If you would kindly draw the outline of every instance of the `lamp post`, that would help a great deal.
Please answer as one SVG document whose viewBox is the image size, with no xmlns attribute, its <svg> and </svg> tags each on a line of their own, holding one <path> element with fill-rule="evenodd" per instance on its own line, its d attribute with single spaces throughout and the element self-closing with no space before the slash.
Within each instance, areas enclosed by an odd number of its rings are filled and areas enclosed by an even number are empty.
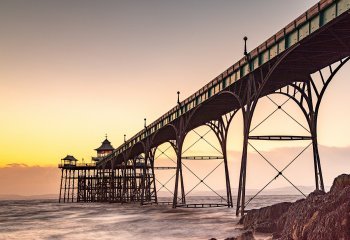
<svg viewBox="0 0 350 240">
<path fill-rule="evenodd" d="M 248 38 L 245 36 L 243 39 L 245 43 L 244 46 L 244 54 L 247 58 L 248 57 L 247 48 L 247 42 Z"/>
</svg>

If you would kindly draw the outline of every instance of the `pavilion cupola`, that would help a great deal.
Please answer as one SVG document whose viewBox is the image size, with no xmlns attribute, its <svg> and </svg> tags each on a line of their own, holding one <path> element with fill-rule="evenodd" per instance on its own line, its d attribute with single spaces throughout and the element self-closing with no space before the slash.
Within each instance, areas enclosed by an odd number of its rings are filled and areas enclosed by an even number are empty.
<svg viewBox="0 0 350 240">
<path fill-rule="evenodd" d="M 64 166 L 76 166 L 76 162 L 78 161 L 75 157 L 71 155 L 67 155 L 67 156 L 61 159 L 61 164 Z"/>
<path fill-rule="evenodd" d="M 93 158 L 93 160 L 97 161 L 113 152 L 114 149 L 107 137 L 107 135 L 106 134 L 106 139 L 102 142 L 101 146 L 95 149 L 97 152 L 97 158 Z"/>
</svg>

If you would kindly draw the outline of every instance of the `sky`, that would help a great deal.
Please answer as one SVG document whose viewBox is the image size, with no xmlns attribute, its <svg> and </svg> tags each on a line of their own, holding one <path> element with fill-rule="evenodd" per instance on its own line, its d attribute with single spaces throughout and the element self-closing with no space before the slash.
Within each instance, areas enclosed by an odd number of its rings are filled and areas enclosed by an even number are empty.
<svg viewBox="0 0 350 240">
<path fill-rule="evenodd" d="M 246 1 L 222 0 L 218 1 L 200 0 L 181 1 L 155 0 L 144 1 L 40 0 L 1 0 L 0 5 L 0 161 L 0 194 L 38 194 L 55 193 L 58 188 L 59 169 L 55 169 L 61 158 L 69 153 L 88 162 L 95 153 L 93 149 L 98 148 L 106 133 L 115 148 L 122 143 L 124 133 L 130 138 L 142 128 L 144 117 L 150 123 L 173 107 L 176 103 L 178 90 L 182 99 L 189 96 L 243 56 L 243 36 L 248 36 L 248 50 L 256 47 L 318 1 L 312 0 L 284 0 Z M 329 186 L 335 176 L 350 167 L 344 152 L 350 153 L 349 129 L 350 111 L 347 106 L 349 84 L 347 80 L 350 71 L 350 67 L 345 66 L 327 92 L 320 111 L 318 135 L 322 154 L 332 157 L 329 148 L 334 150 L 334 159 L 322 159 L 327 167 L 325 174 Z M 228 149 L 233 182 L 237 182 L 242 138 L 242 116 L 236 116 L 230 129 Z M 281 111 L 275 117 L 257 129 L 257 133 L 285 132 L 306 133 Z M 287 158 L 302 148 L 304 143 L 277 145 L 269 143 L 257 143 L 260 150 L 272 155 L 283 150 Z M 248 184 L 253 188 L 259 188 L 262 163 L 249 165 Z M 253 123 L 258 124 L 274 106 L 266 99 L 259 105 Z M 300 180 L 300 184 L 313 185 L 312 171 L 305 171 L 305 177 L 299 178 L 300 172 L 297 168 L 290 172 L 291 177 Z M 47 180 L 48 186 L 40 188 L 40 180 L 33 180 L 33 172 Z M 205 144 L 190 152 L 213 154 Z M 300 117 L 300 113 L 291 102 L 288 109 Z M 189 146 L 197 138 L 193 134 L 186 141 Z M 204 164 L 200 171 L 209 171 L 210 167 Z M 250 149 L 251 158 L 255 159 L 254 151 Z M 311 155 L 304 159 L 311 162 Z M 337 161 L 333 165 L 329 161 Z M 56 174 L 46 174 L 51 171 Z"/>
</svg>

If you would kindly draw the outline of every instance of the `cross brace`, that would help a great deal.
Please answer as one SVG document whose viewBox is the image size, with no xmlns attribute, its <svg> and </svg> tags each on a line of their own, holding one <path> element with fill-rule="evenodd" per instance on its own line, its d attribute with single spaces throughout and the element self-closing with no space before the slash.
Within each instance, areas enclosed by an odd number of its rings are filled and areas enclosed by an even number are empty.
<svg viewBox="0 0 350 240">
<path fill-rule="evenodd" d="M 249 136 L 248 139 L 253 140 L 261 140 L 278 141 L 290 141 L 307 140 L 312 140 L 312 137 L 310 136 L 295 136 L 277 135 L 271 135 L 269 136 Z"/>
</svg>

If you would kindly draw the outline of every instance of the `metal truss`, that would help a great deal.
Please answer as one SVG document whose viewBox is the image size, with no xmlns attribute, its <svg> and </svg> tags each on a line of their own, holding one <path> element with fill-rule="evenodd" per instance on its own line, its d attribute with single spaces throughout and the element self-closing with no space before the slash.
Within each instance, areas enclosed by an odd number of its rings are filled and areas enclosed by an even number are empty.
<svg viewBox="0 0 350 240">
<path fill-rule="evenodd" d="M 250 73 L 247 80 L 247 85 L 244 90 L 244 91 L 240 100 L 242 113 L 243 117 L 243 144 L 241 164 L 238 190 L 237 199 L 236 214 L 238 217 L 239 213 L 244 216 L 245 210 L 245 198 L 246 180 L 247 164 L 247 160 L 249 141 L 250 132 L 256 128 L 255 126 L 251 131 L 251 124 L 254 112 L 256 107 L 259 100 L 263 95 L 264 88 L 267 82 L 275 71 L 279 65 L 299 44 L 296 44 L 281 55 L 276 61 L 273 65 L 267 64 L 266 68 L 260 68 L 260 77 L 256 79 L 253 73 L 253 65 L 251 61 L 250 55 L 245 51 Z M 243 91 L 243 89 L 238 89 L 239 93 Z M 263 122 L 267 120 L 264 118 Z M 262 124 L 261 122 L 257 127 Z M 273 113 L 269 114 L 272 115 Z"/>
<path fill-rule="evenodd" d="M 318 71 L 319 77 L 318 79 L 310 75 L 308 78 L 301 82 L 297 82 L 293 83 L 288 86 L 277 91 L 274 93 L 281 94 L 287 96 L 295 102 L 299 107 L 302 111 L 307 121 L 308 125 L 308 130 L 311 134 L 313 149 L 314 164 L 316 189 L 324 191 L 324 185 L 321 167 L 320 155 L 319 155 L 317 135 L 317 127 L 319 110 L 324 94 L 330 83 L 338 72 L 348 61 L 350 57 L 348 57 Z"/>
<path fill-rule="evenodd" d="M 170 175 L 172 176 L 165 181 L 166 182 L 161 182 L 156 176 L 155 178 L 156 182 L 160 184 L 160 188 L 157 188 L 157 193 L 163 189 L 164 189 L 170 193 L 172 197 L 173 195 L 174 197 L 174 192 L 170 190 L 168 186 L 167 186 L 172 179 L 176 176 L 176 173 Z M 176 161 L 170 157 L 167 153 L 168 150 L 173 149 L 174 149 L 174 147 L 173 143 L 169 143 L 171 144 L 164 150 L 160 149 L 160 147 L 156 147 L 158 148 L 156 149 L 160 151 L 160 154 L 154 157 L 154 161 L 158 159 L 162 156 L 164 156 L 168 158 L 170 160 L 176 165 Z M 154 167 L 155 170 L 175 170 L 178 168 L 176 167 L 168 166 L 170 167 Z M 164 204 L 169 204 L 172 202 L 159 202 L 157 203 Z"/>
<path fill-rule="evenodd" d="M 263 81 L 256 86 L 256 84 L 249 84 L 246 95 L 247 103 L 242 109 L 244 121 L 244 138 L 240 178 L 238 197 L 237 201 L 236 216 L 240 212 L 243 216 L 245 207 L 273 181 L 281 176 L 301 193 L 305 196 L 290 180 L 282 174 L 305 150 L 311 146 L 313 147 L 314 169 L 316 189 L 324 191 L 324 186 L 317 139 L 317 122 L 319 109 L 322 99 L 327 88 L 331 81 L 339 70 L 349 59 L 348 57 L 340 61 L 318 71 L 320 78 L 320 82 L 310 76 L 302 81 L 292 83 L 285 87 L 278 90 L 271 94 L 281 94 L 288 97 L 286 101 L 279 105 L 270 97 L 266 96 L 276 107 L 268 116 L 255 126 L 251 128 L 251 122 L 256 105 L 262 93 L 264 83 L 268 78 L 268 74 L 264 77 L 262 77 Z M 304 148 L 304 149 L 281 170 L 278 169 L 249 142 L 249 140 L 280 141 L 293 141 L 308 140 L 312 142 Z M 270 166 L 276 170 L 277 174 L 260 190 L 251 198 L 245 202 L 245 197 L 247 150 L 248 146 L 252 147 Z M 250 134 L 264 122 L 278 111 L 282 111 L 289 117 L 310 134 L 310 136 L 286 136 L 282 135 L 260 136 L 251 136 Z M 299 107 L 303 113 L 307 121 L 308 126 L 305 126 L 298 121 L 290 114 L 282 108 L 289 100 L 293 100 Z M 250 78 L 251 82 L 255 82 L 253 74 Z M 274 69 L 272 67 L 269 72 Z"/>
<path fill-rule="evenodd" d="M 211 121 L 206 124 L 210 129 L 202 135 L 198 133 L 195 129 L 191 130 L 198 136 L 197 140 L 190 145 L 186 149 L 182 150 L 183 146 L 183 142 L 188 132 L 187 133 L 184 129 L 179 131 L 184 135 L 178 134 L 179 138 L 172 145 L 177 155 L 177 172 L 175 182 L 175 186 L 173 202 L 173 206 L 174 208 L 183 206 L 188 207 L 186 203 L 186 196 L 194 190 L 200 185 L 203 184 L 214 193 L 219 196 L 221 200 L 226 202 L 226 204 L 220 204 L 224 206 L 232 207 L 232 198 L 229 175 L 227 160 L 226 146 L 227 142 L 228 128 L 236 112 L 235 111 L 222 116 L 216 120 Z M 225 171 L 226 189 L 227 193 L 226 199 L 216 192 L 213 188 L 208 185 L 205 181 L 215 170 L 219 168 L 223 163 L 225 167 Z M 181 160 L 222 160 L 218 165 L 203 178 L 201 178 L 192 170 Z M 196 145 L 201 140 L 205 141 L 206 143 L 218 152 L 221 156 L 183 156 L 186 152 Z M 185 194 L 182 172 L 182 167 L 184 167 L 194 176 L 198 179 L 198 183 L 191 189 Z M 211 143 L 205 137 L 210 131 L 214 132 L 220 144 L 221 149 L 219 149 Z M 181 198 L 177 197 L 178 186 L 179 178 L 179 174 L 181 177 Z M 192 204 L 191 207 L 195 206 L 200 207 L 201 205 Z M 178 199 L 181 199 L 181 204 L 178 204 Z"/>
</svg>

